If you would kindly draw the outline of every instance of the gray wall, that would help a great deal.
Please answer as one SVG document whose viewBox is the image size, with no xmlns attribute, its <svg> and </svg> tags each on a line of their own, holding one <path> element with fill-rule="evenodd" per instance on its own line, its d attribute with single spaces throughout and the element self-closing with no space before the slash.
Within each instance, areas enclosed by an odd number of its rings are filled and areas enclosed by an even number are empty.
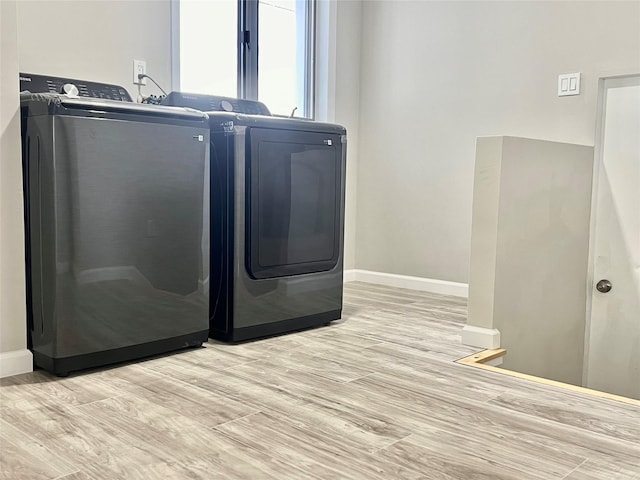
<svg viewBox="0 0 640 480">
<path fill-rule="evenodd" d="M 339 2 L 337 10 L 336 41 L 336 86 L 334 95 L 335 107 L 335 122 L 344 125 L 347 129 L 348 142 L 347 147 L 346 207 L 345 218 L 345 252 L 344 269 L 355 269 L 356 253 L 357 180 L 359 148 L 359 110 L 360 62 L 361 46 L 360 42 L 361 28 L 361 8 L 362 2 L 357 0 Z"/>
<path fill-rule="evenodd" d="M 468 325 L 500 330 L 502 348 L 508 349 L 503 366 L 508 369 L 578 385 L 582 384 L 586 303 L 589 236 L 593 156 L 593 147 L 513 137 L 478 138 L 474 193 L 473 227 Z"/>
<path fill-rule="evenodd" d="M 356 268 L 460 282 L 468 282 L 475 137 L 486 135 L 509 135 L 540 138 L 582 144 L 594 144 L 598 75 L 640 72 L 640 2 L 451 2 L 363 1 L 357 216 Z M 582 95 L 557 98 L 557 74 L 577 71 L 583 72 Z"/>
<path fill-rule="evenodd" d="M 16 1 L 4 0 L 0 2 L 0 188 L 0 277 L 0 353 L 20 351 L 26 349 L 26 316 L 24 254 L 24 236 L 22 198 L 22 189 L 18 77 L 16 18 Z"/>
<path fill-rule="evenodd" d="M 344 125 L 347 129 L 348 142 L 347 153 L 345 240 L 344 269 L 355 269 L 357 186 L 358 146 L 359 130 L 359 102 L 361 35 L 362 2 L 358 0 L 336 2 L 318 2 L 316 28 L 316 118 L 323 121 L 334 122 Z"/>
<path fill-rule="evenodd" d="M 31 369 L 31 355 L 26 350 L 26 330 L 23 221 L 18 99 L 18 72 L 22 71 L 97 80 L 125 85 L 135 99 L 138 90 L 132 83 L 132 58 L 146 59 L 149 74 L 168 88 L 170 84 L 170 1 L 91 1 L 61 2 L 0 0 L 1 41 L 0 118 L 1 129 L 0 152 L 0 216 L 2 220 L 0 235 L 0 353 L 3 359 L 0 370 L 3 375 L 17 373 Z M 145 93 L 159 93 L 154 87 L 147 87 Z"/>
<path fill-rule="evenodd" d="M 467 324 L 487 329 L 493 329 L 494 315 L 495 278 L 497 250 L 500 195 L 500 186 L 504 137 L 496 136 L 478 138 L 476 148 L 473 194 L 472 211 L 472 232 L 470 252 L 470 274 Z"/>
<path fill-rule="evenodd" d="M 133 58 L 147 61 L 147 73 L 169 92 L 171 88 L 171 31 L 170 0 L 60 1 L 39 1 L 23 0 L 18 2 L 17 12 L 18 26 L 18 58 L 20 71 L 112 83 L 124 86 L 135 100 L 138 93 L 137 86 L 133 84 Z M 159 90 L 149 80 L 143 88 L 143 94 L 160 94 Z"/>
</svg>

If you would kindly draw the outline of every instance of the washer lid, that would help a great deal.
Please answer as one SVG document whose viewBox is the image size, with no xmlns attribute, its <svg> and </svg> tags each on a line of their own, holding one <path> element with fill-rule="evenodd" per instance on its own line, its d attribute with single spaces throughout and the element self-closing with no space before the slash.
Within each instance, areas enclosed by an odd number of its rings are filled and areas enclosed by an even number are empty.
<svg viewBox="0 0 640 480">
<path fill-rule="evenodd" d="M 40 104 L 47 105 L 49 109 L 58 107 L 90 111 L 95 113 L 102 112 L 112 112 L 136 114 L 159 116 L 168 116 L 184 118 L 189 118 L 195 120 L 208 118 L 206 113 L 194 109 L 183 107 L 175 107 L 141 104 L 111 100 L 82 97 L 69 96 L 64 94 L 42 93 L 20 93 L 21 104 L 33 106 Z"/>
</svg>

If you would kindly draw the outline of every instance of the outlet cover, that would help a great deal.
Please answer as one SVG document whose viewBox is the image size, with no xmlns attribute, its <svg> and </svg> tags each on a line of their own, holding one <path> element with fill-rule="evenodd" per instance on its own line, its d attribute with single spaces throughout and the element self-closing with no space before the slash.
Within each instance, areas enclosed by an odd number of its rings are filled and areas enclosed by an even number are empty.
<svg viewBox="0 0 640 480">
<path fill-rule="evenodd" d="M 146 74 L 146 61 L 134 59 L 133 64 L 133 83 L 137 85 L 147 85 L 147 78 L 138 79 L 138 75 L 142 74 Z"/>
</svg>

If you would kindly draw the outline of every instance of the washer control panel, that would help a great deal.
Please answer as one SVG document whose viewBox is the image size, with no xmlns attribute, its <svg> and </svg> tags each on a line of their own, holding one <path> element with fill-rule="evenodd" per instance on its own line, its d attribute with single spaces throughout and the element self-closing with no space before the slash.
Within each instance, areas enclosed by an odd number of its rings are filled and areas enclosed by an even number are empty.
<svg viewBox="0 0 640 480">
<path fill-rule="evenodd" d="M 270 112 L 264 104 L 258 101 L 219 96 L 196 94 L 173 91 L 167 97 L 162 100 L 161 105 L 188 107 L 205 112 L 214 111 L 233 112 L 245 114 L 271 116 Z"/>
<path fill-rule="evenodd" d="M 99 98 L 127 102 L 131 102 L 132 100 L 128 92 L 122 87 L 117 85 L 65 78 L 42 75 L 19 73 L 20 92 L 41 93 L 56 93 L 82 97 Z"/>
</svg>

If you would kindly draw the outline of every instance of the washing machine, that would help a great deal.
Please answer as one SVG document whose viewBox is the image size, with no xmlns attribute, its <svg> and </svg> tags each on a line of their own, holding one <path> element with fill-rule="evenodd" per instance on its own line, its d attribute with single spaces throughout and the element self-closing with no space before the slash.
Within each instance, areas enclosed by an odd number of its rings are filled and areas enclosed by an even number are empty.
<svg viewBox="0 0 640 480">
<path fill-rule="evenodd" d="M 165 100 L 165 104 L 185 106 L 208 111 L 211 140 L 211 228 L 210 337 L 235 342 L 294 331 L 326 324 L 341 317 L 343 289 L 343 246 L 346 144 L 346 131 L 342 126 L 305 120 L 272 116 L 266 106 L 259 102 L 222 97 L 172 92 Z"/>
<path fill-rule="evenodd" d="M 28 338 L 36 366 L 62 376 L 74 371 L 200 345 L 208 339 L 209 225 L 209 128 L 207 115 L 191 109 L 133 104 L 125 88 L 115 85 L 30 74 L 20 74 L 24 195 L 25 202 Z"/>
</svg>

